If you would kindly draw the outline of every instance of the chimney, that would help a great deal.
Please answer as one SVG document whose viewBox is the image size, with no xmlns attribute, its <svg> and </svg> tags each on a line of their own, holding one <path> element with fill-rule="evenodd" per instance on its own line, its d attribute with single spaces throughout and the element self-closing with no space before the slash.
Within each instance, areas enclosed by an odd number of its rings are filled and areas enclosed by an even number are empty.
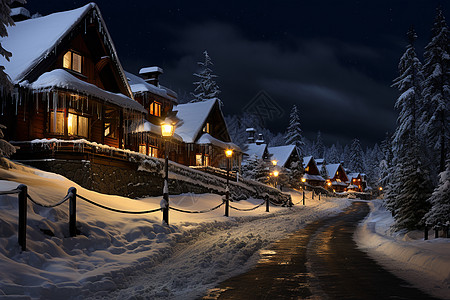
<svg viewBox="0 0 450 300">
<path fill-rule="evenodd" d="M 255 134 L 256 130 L 253 128 L 247 128 L 246 131 L 248 134 L 248 142 L 249 144 L 254 143 L 255 143 Z"/>
<path fill-rule="evenodd" d="M 140 69 L 139 74 L 146 82 L 156 86 L 158 87 L 159 85 L 159 75 L 162 74 L 163 74 L 163 69 L 159 67 L 155 66 L 151 67 L 145 67 Z"/>
<path fill-rule="evenodd" d="M 23 4 L 17 1 L 13 1 L 10 6 L 11 10 L 10 15 L 14 22 L 18 22 L 32 18 L 30 13 L 29 10 L 26 9 Z"/>
<path fill-rule="evenodd" d="M 264 135 L 260 133 L 259 135 L 258 133 L 258 140 L 257 140 L 254 142 L 258 145 L 262 145 L 261 144 L 265 143 L 263 136 Z"/>
</svg>

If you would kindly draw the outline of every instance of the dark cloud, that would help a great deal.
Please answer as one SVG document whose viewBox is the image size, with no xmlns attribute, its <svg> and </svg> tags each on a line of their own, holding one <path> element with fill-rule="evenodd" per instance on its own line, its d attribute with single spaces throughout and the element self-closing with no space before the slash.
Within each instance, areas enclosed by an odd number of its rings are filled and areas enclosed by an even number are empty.
<svg viewBox="0 0 450 300">
<path fill-rule="evenodd" d="M 284 131 L 287 125 L 289 112 L 292 105 L 296 104 L 300 107 L 303 129 L 308 137 L 313 138 L 318 130 L 327 133 L 328 144 L 344 137 L 347 141 L 354 137 L 358 137 L 366 143 L 372 143 L 383 138 L 386 131 L 391 131 L 395 123 L 395 115 L 392 108 L 396 93 L 387 83 L 374 80 L 358 69 L 342 62 L 342 57 L 351 57 L 357 61 L 366 60 L 383 63 L 383 58 L 374 49 L 361 45 L 326 40 L 310 39 L 297 39 L 294 46 L 287 49 L 278 44 L 268 40 L 259 40 L 247 38 L 233 25 L 215 22 L 210 22 L 199 25 L 194 25 L 179 31 L 170 47 L 172 51 L 179 52 L 180 57 L 176 62 L 165 68 L 164 80 L 173 84 L 180 90 L 191 91 L 196 62 L 201 59 L 201 53 L 207 48 L 215 64 L 215 72 L 220 76 L 217 80 L 222 90 L 221 97 L 225 104 L 224 111 L 228 114 L 240 114 L 242 109 L 261 90 L 265 91 L 286 111 L 282 117 L 267 123 L 274 131 Z"/>
</svg>

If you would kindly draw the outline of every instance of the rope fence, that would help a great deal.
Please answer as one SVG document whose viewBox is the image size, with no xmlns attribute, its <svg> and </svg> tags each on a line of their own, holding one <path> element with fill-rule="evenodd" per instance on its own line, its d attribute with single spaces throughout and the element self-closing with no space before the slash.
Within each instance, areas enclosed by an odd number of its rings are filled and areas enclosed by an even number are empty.
<svg viewBox="0 0 450 300">
<path fill-rule="evenodd" d="M 28 193 L 28 189 L 26 185 L 21 184 L 16 189 L 8 191 L 0 191 L 0 195 L 9 195 L 18 194 L 19 209 L 18 232 L 18 243 L 21 247 L 22 251 L 26 251 L 26 238 L 27 216 L 27 206 L 26 201 L 29 200 L 35 205 L 45 208 L 55 208 L 69 201 L 69 229 L 70 237 L 75 237 L 79 232 L 76 227 L 76 206 L 77 198 L 97 207 L 113 212 L 127 214 L 148 214 L 160 211 L 168 210 L 172 210 L 183 213 L 198 214 L 211 212 L 225 205 L 226 205 L 225 214 L 228 218 L 227 207 L 239 211 L 252 211 L 266 204 L 266 212 L 269 212 L 269 204 L 276 206 L 284 206 L 270 200 L 269 196 L 263 196 L 264 201 L 256 206 L 249 208 L 239 208 L 229 204 L 229 198 L 225 199 L 220 204 L 208 209 L 195 211 L 182 209 L 170 206 L 168 202 L 161 202 L 161 207 L 155 209 L 139 211 L 131 211 L 118 209 L 109 207 L 91 200 L 81 195 L 78 195 L 76 188 L 72 187 L 69 188 L 67 193 L 62 200 L 54 204 L 44 204 L 35 200 Z"/>
</svg>

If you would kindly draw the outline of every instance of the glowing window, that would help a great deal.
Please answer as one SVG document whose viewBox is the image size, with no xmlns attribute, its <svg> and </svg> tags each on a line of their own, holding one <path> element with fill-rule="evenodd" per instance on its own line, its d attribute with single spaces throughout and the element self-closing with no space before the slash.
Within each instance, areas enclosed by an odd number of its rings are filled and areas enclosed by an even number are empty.
<svg viewBox="0 0 450 300">
<path fill-rule="evenodd" d="M 203 132 L 208 133 L 210 133 L 210 124 L 208 121 L 208 124 L 207 122 L 203 128 Z"/>
<path fill-rule="evenodd" d="M 139 145 L 139 153 L 146 154 L 147 154 L 147 148 L 145 144 L 141 145 Z"/>
<path fill-rule="evenodd" d="M 197 166 L 201 166 L 203 165 L 202 158 L 202 154 L 196 154 L 196 164 Z"/>
<path fill-rule="evenodd" d="M 62 111 L 57 111 L 55 115 L 55 113 L 53 110 L 50 115 L 50 119 L 49 121 L 50 127 L 49 125 L 50 131 L 50 132 L 55 134 L 64 135 L 64 112 Z"/>
<path fill-rule="evenodd" d="M 161 115 L 161 104 L 157 102 L 152 102 L 150 105 L 150 114 L 155 116 L 160 117 Z"/>
<path fill-rule="evenodd" d="M 90 120 L 86 117 L 70 113 L 68 115 L 68 134 L 70 135 L 86 137 L 87 138 L 89 129 L 88 125 Z"/>
<path fill-rule="evenodd" d="M 67 69 L 70 69 L 79 73 L 82 73 L 82 56 L 71 51 L 67 51 L 63 58 L 63 67 Z"/>
<path fill-rule="evenodd" d="M 151 146 L 149 148 L 149 156 L 153 157 L 157 157 L 158 151 L 159 150 L 155 147 Z"/>
<path fill-rule="evenodd" d="M 209 166 L 210 165 L 209 160 L 209 156 L 205 155 L 204 158 L 204 164 L 205 166 Z"/>
</svg>

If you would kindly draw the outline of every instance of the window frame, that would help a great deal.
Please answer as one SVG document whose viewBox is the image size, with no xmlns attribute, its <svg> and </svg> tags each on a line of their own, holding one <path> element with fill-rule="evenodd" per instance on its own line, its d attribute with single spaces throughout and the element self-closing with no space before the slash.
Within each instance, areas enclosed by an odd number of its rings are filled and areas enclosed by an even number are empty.
<svg viewBox="0 0 450 300">
<path fill-rule="evenodd" d="M 67 69 L 80 74 L 83 74 L 84 58 L 84 56 L 77 52 L 72 50 L 68 50 L 63 56 L 63 68 L 66 69 Z M 80 58 L 80 62 L 79 64 L 80 70 L 76 70 L 74 67 L 74 55 L 79 56 Z M 67 54 L 70 54 L 70 65 L 69 67 L 65 65 L 66 57 Z"/>
<path fill-rule="evenodd" d="M 161 117 L 162 105 L 163 104 L 157 101 L 153 101 L 149 106 L 149 114 L 157 117 Z"/>
</svg>

